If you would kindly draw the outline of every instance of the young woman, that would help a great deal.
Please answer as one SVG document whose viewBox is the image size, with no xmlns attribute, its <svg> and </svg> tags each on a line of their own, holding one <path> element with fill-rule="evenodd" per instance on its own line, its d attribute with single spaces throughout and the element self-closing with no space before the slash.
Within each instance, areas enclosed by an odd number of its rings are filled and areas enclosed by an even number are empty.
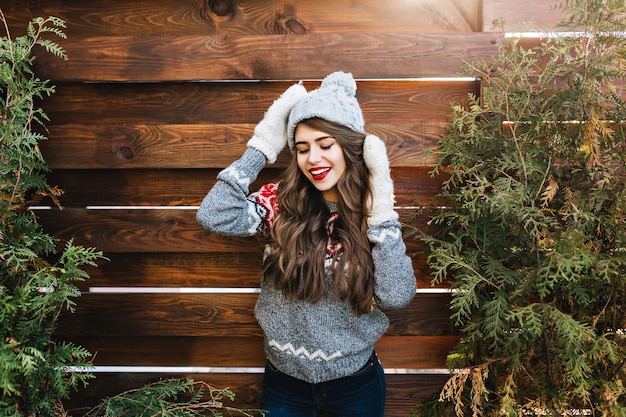
<svg viewBox="0 0 626 417">
<path fill-rule="evenodd" d="M 356 84 L 351 74 L 336 72 L 325 78 L 320 88 L 308 94 L 301 84 L 292 85 L 270 108 L 256 128 L 242 157 L 220 173 L 216 184 L 204 199 L 197 214 L 198 223 L 213 233 L 242 236 L 263 235 L 267 242 L 262 270 L 261 291 L 255 309 L 255 315 L 264 332 L 267 360 L 260 408 L 270 412 L 271 417 L 293 416 L 314 417 L 323 409 L 330 416 L 382 416 L 385 402 L 385 375 L 374 351 L 374 345 L 388 327 L 388 318 L 380 309 L 400 309 L 412 301 L 416 288 L 414 272 L 403 241 L 398 216 L 393 207 L 393 188 L 385 146 L 379 138 L 365 133 L 362 113 L 356 99 Z M 287 143 L 294 156 L 280 183 L 266 185 L 248 196 L 249 186 L 267 162 L 272 163 Z"/>
</svg>

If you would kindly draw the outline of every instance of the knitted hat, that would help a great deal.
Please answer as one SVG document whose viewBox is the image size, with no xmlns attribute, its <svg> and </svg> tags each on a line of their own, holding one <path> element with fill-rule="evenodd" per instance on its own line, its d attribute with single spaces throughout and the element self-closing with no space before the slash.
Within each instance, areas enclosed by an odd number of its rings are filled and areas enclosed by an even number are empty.
<svg viewBox="0 0 626 417">
<path fill-rule="evenodd" d="M 330 74 L 323 80 L 319 88 L 311 92 L 296 104 L 290 112 L 287 127 L 288 143 L 291 151 L 295 152 L 295 132 L 297 124 L 307 119 L 314 118 L 319 118 L 346 126 L 356 131 L 364 132 L 364 121 L 362 112 L 356 99 L 356 83 L 351 73 L 346 73 L 339 71 Z"/>
</svg>

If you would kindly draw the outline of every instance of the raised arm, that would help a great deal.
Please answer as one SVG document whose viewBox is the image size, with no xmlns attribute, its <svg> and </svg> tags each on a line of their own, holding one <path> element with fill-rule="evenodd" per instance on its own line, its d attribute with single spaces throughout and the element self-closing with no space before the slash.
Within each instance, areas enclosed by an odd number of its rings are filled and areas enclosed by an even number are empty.
<svg viewBox="0 0 626 417">
<path fill-rule="evenodd" d="M 380 307 L 391 309 L 401 308 L 409 304 L 415 294 L 416 288 L 416 281 L 411 259 L 406 253 L 406 247 L 402 238 L 401 224 L 398 220 L 398 215 L 394 208 L 393 183 L 390 176 L 390 168 L 384 141 L 373 135 L 367 135 L 364 144 L 364 159 L 370 174 L 369 180 L 372 188 L 372 198 L 369 205 L 368 228 L 368 238 L 373 245 L 372 254 L 374 264 L 376 281 L 375 297 Z"/>
<path fill-rule="evenodd" d="M 219 173 L 216 183 L 203 200 L 196 216 L 197 220 L 202 227 L 214 233 L 233 236 L 250 236 L 256 234 L 262 227 L 267 213 L 263 213 L 264 208 L 254 199 L 248 197 L 250 184 L 257 178 L 258 174 L 267 162 L 273 163 L 286 144 L 286 133 L 287 119 L 291 109 L 307 92 L 302 84 L 294 84 L 285 91 L 269 108 L 260 122 L 255 127 L 253 136 L 247 143 L 248 147 L 241 158 Z"/>
</svg>

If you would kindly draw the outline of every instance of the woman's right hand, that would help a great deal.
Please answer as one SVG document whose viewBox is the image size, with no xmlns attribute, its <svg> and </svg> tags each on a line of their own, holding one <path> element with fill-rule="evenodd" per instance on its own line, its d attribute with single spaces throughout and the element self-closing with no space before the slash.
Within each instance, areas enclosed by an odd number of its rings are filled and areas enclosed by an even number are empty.
<svg viewBox="0 0 626 417">
<path fill-rule="evenodd" d="M 257 149 L 265 155 L 269 163 L 274 163 L 278 155 L 286 145 L 287 141 L 286 132 L 288 116 L 293 106 L 306 96 L 307 92 L 301 82 L 291 86 L 269 107 L 262 120 L 255 127 L 253 136 L 248 142 L 247 146 Z"/>
</svg>

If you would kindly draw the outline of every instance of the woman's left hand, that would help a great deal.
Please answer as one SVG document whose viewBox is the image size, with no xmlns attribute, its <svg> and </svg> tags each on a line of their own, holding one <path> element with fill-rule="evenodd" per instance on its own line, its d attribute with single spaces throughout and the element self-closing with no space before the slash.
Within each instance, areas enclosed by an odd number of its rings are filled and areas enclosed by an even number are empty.
<svg viewBox="0 0 626 417">
<path fill-rule="evenodd" d="M 369 180 L 372 188 L 372 198 L 369 210 L 368 225 L 373 226 L 391 220 L 398 220 L 398 215 L 394 209 L 394 199 L 393 182 L 390 175 L 390 167 L 385 144 L 381 139 L 373 135 L 367 135 L 364 142 L 363 149 L 363 157 L 370 174 Z"/>
</svg>

